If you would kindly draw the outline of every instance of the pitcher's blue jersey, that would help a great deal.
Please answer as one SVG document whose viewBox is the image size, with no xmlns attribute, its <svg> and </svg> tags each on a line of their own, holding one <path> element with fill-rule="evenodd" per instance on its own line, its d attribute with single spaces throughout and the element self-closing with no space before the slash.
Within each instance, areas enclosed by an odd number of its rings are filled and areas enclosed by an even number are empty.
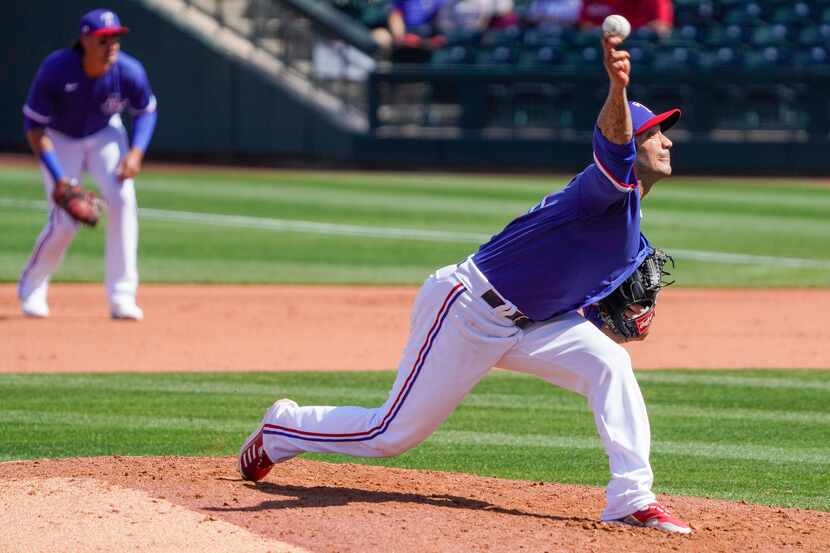
<svg viewBox="0 0 830 553">
<path fill-rule="evenodd" d="M 111 116 L 126 109 L 134 115 L 155 110 L 156 102 L 145 71 L 139 61 L 123 52 L 119 53 L 116 61 L 104 75 L 93 80 L 84 73 L 81 53 L 68 48 L 51 53 L 42 63 L 31 86 L 23 112 L 32 126 L 45 126 L 74 138 L 81 138 L 91 135 L 107 126 Z"/>
<path fill-rule="evenodd" d="M 517 306 L 525 315 L 535 320 L 544 320 L 598 301 L 609 294 L 632 273 L 653 249 L 640 231 L 640 189 L 633 170 L 636 153 L 634 141 L 621 146 L 610 142 L 596 128 L 593 136 L 594 162 L 578 175 L 563 189 L 547 196 L 527 213 L 515 219 L 480 248 L 472 260 L 501 295 Z"/>
</svg>

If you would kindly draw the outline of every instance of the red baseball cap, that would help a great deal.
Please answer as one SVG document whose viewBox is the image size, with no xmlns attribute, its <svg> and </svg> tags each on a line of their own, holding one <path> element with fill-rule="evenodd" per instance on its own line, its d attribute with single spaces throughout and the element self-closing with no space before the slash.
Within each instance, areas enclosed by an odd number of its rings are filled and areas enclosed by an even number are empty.
<svg viewBox="0 0 830 553">
<path fill-rule="evenodd" d="M 126 27 L 122 26 L 118 17 L 115 13 L 110 10 L 104 9 L 97 9 L 84 14 L 80 21 L 80 29 L 81 35 L 90 36 L 109 36 L 126 34 L 130 30 Z"/>
<path fill-rule="evenodd" d="M 635 135 L 639 135 L 650 129 L 657 125 L 660 125 L 661 131 L 665 131 L 675 124 L 681 118 L 681 110 L 676 108 L 656 115 L 647 107 L 637 102 L 629 101 L 629 106 Z"/>
</svg>

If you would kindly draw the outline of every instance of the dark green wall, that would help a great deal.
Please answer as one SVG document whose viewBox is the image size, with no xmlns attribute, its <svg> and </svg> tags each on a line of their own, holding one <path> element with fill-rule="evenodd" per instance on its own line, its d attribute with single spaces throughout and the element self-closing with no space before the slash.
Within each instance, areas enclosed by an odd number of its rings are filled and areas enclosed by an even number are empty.
<svg viewBox="0 0 830 553">
<path fill-rule="evenodd" d="M 159 102 L 159 119 L 150 154 L 196 154 L 222 162 L 239 157 L 311 157 L 320 159 L 347 160 L 352 157 L 353 137 L 256 72 L 237 63 L 135 2 L 122 0 L 103 4 L 116 12 L 131 32 L 122 42 L 122 48 L 143 62 Z M 39 64 L 52 51 L 69 45 L 77 38 L 79 17 L 88 10 L 101 7 L 102 3 L 77 0 L 13 0 L 0 23 L 0 49 L 3 68 L 0 96 L 0 148 L 25 149 L 21 111 L 31 81 Z"/>
<path fill-rule="evenodd" d="M 134 31 L 124 39 L 123 48 L 144 63 L 159 100 L 159 121 L 149 157 L 175 157 L 216 162 L 257 161 L 276 164 L 286 160 L 324 164 L 359 164 L 366 167 L 494 169 L 533 169 L 575 171 L 590 163 L 590 142 L 558 142 L 553 140 L 431 139 L 378 138 L 370 135 L 347 133 L 325 115 L 317 112 L 255 71 L 243 66 L 158 16 L 136 1 L 122 0 L 105 3 L 76 0 L 12 0 L 3 3 L 4 17 L 0 19 L 0 52 L 2 87 L 0 91 L 0 149 L 26 150 L 21 111 L 31 79 L 43 58 L 57 48 L 68 46 L 77 38 L 80 15 L 103 4 L 117 12 L 124 23 Z M 677 172 L 812 174 L 830 174 L 826 140 L 801 144 L 688 142 L 677 144 L 673 160 Z M 823 126 L 829 115 L 823 112 L 819 122 Z M 825 86 L 812 88 L 824 95 Z M 693 110 L 684 116 L 693 121 Z"/>
</svg>

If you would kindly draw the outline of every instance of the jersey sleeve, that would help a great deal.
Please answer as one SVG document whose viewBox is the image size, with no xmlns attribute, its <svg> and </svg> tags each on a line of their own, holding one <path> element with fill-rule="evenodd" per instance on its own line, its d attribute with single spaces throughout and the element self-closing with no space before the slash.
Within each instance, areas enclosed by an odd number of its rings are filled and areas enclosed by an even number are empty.
<svg viewBox="0 0 830 553">
<path fill-rule="evenodd" d="M 157 106 L 157 101 L 150 85 L 149 79 L 142 65 L 137 61 L 133 60 L 126 72 L 127 78 L 125 84 L 126 95 L 129 102 L 128 110 L 131 115 L 136 116 L 146 113 L 150 113 L 155 111 Z"/>
<path fill-rule="evenodd" d="M 30 87 L 26 102 L 22 109 L 26 122 L 26 128 L 37 127 L 45 127 L 51 122 L 54 108 L 55 100 L 53 90 L 54 86 L 49 67 L 48 59 L 40 67 Z"/>
<path fill-rule="evenodd" d="M 609 205 L 622 199 L 628 194 L 639 189 L 634 170 L 634 164 L 636 157 L 636 150 L 633 140 L 626 144 L 615 144 L 607 140 L 599 129 L 595 127 L 593 138 L 593 155 L 594 163 L 587 168 L 580 176 L 581 202 L 583 210 L 590 213 L 605 210 Z"/>
</svg>

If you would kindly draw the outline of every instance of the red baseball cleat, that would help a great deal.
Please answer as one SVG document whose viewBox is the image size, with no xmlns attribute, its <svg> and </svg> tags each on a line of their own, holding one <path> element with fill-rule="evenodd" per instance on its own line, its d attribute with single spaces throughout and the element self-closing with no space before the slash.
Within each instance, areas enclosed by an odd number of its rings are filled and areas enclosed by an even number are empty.
<svg viewBox="0 0 830 553">
<path fill-rule="evenodd" d="M 287 399 L 283 399 L 274 403 L 268 410 L 259 426 L 247 439 L 243 444 L 240 450 L 238 461 L 238 471 L 243 479 L 255 482 L 262 480 L 271 470 L 275 463 L 285 461 L 296 455 L 296 454 L 281 458 L 275 462 L 270 459 L 264 449 L 263 438 L 263 426 L 269 412 L 274 409 L 281 407 L 297 407 L 296 403 Z"/>
<path fill-rule="evenodd" d="M 645 508 L 616 521 L 623 523 L 641 527 L 655 528 L 663 531 L 684 534 L 691 534 L 691 527 L 685 522 L 671 515 L 664 507 L 657 503 L 652 503 Z"/>
<path fill-rule="evenodd" d="M 263 440 L 262 425 L 260 425 L 255 432 L 252 433 L 243 445 L 240 451 L 238 463 L 238 470 L 243 479 L 256 482 L 263 479 L 270 471 L 274 465 L 265 452 L 263 445 Z"/>
</svg>

